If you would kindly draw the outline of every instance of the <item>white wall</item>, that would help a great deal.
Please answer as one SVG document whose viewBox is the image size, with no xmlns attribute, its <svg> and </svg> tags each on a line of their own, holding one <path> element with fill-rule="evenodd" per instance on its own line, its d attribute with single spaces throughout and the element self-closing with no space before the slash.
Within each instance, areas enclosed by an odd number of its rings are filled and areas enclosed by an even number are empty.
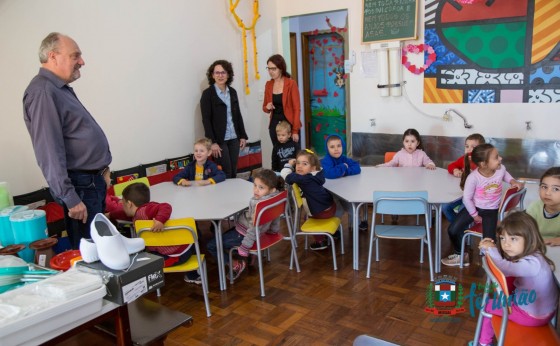
<svg viewBox="0 0 560 346">
<path fill-rule="evenodd" d="M 404 97 L 380 97 L 376 87 L 378 80 L 364 77 L 360 70 L 361 52 L 370 49 L 361 43 L 362 7 L 362 0 L 311 0 L 307 1 L 295 0 L 282 0 L 277 2 L 277 21 L 281 18 L 344 9 L 348 9 L 349 43 L 350 51 L 355 50 L 357 57 L 357 64 L 350 75 L 351 128 L 352 132 L 392 133 L 399 134 L 409 127 L 414 127 L 422 134 L 450 136 L 465 136 L 473 132 L 479 132 L 488 137 L 557 139 L 560 126 L 560 104 L 498 104 L 494 105 L 482 104 L 423 104 L 423 76 L 413 74 L 404 69 L 403 76 L 407 83 L 406 90 L 412 102 L 422 111 L 438 117 L 433 118 L 422 115 L 411 107 Z M 474 126 L 471 130 L 463 128 L 463 120 L 454 116 L 450 122 L 443 122 L 442 116 L 446 108 L 453 108 L 465 115 Z M 424 2 L 419 0 L 419 41 L 407 41 L 407 43 L 423 43 L 423 8 Z M 529 132 L 525 130 L 527 120 L 532 121 L 533 129 Z M 377 127 L 370 127 L 370 118 L 376 118 Z M 279 39 L 283 33 L 278 32 Z"/>
<path fill-rule="evenodd" d="M 275 7 L 261 2 L 261 17 L 257 25 L 257 36 L 261 81 L 254 80 L 251 42 L 248 38 L 251 96 L 244 93 L 241 32 L 230 14 L 228 0 L 196 1 L 172 0 L 161 1 L 153 0 L 1 0 L 0 7 L 0 43 L 3 53 L 0 57 L 2 89 L 0 96 L 2 131 L 0 138 L 0 181 L 8 181 L 13 195 L 29 192 L 46 185 L 35 159 L 28 133 L 24 125 L 21 100 L 25 88 L 40 67 L 37 54 L 41 40 L 51 31 L 63 32 L 74 38 L 80 46 L 86 64 L 82 69 L 82 77 L 72 85 L 81 101 L 101 125 L 109 140 L 113 157 L 112 169 L 120 169 L 192 152 L 192 143 L 203 134 L 199 104 L 201 92 L 207 85 L 205 74 L 207 68 L 214 60 L 223 58 L 231 61 L 235 71 L 235 79 L 232 85 L 238 92 L 247 133 L 251 141 L 267 137 L 265 117 L 257 94 L 269 77 L 264 67 L 276 44 Z M 240 1 L 238 13 L 247 24 L 252 20 L 252 1 Z"/>
</svg>

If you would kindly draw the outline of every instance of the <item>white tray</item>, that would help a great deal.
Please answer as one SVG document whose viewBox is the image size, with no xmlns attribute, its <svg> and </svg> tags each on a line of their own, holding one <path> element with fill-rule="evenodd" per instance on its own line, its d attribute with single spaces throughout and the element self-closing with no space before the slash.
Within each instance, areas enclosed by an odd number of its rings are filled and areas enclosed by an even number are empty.
<svg viewBox="0 0 560 346">
<path fill-rule="evenodd" d="M 36 313 L 6 324 L 0 325 L 0 345 L 19 345 L 29 343 L 33 340 L 55 329 L 63 327 L 77 320 L 93 314 L 101 310 L 103 298 L 106 294 L 106 287 L 103 286 L 93 291 Z"/>
</svg>

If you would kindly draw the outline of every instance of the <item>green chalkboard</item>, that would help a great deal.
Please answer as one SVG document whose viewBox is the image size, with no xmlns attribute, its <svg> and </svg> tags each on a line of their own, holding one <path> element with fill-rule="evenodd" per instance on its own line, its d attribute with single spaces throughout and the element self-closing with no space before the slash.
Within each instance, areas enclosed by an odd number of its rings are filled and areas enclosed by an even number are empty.
<svg viewBox="0 0 560 346">
<path fill-rule="evenodd" d="M 413 39 L 417 39 L 417 0 L 363 0 L 362 41 L 364 43 L 380 41 L 391 41 Z"/>
</svg>

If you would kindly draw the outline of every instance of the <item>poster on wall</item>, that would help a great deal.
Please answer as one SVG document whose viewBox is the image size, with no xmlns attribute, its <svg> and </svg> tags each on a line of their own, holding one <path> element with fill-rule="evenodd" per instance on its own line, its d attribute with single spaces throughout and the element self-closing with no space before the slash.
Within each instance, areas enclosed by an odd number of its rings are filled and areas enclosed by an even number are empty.
<svg viewBox="0 0 560 346">
<path fill-rule="evenodd" d="M 425 43 L 434 48 L 438 58 L 424 73 L 424 103 L 553 103 L 560 102 L 560 21 L 560 0 L 425 0 Z"/>
</svg>

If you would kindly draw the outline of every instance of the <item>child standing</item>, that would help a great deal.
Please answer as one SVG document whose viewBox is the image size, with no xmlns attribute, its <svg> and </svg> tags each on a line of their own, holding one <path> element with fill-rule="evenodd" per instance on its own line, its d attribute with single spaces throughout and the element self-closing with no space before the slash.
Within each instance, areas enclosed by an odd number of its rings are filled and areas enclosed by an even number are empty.
<svg viewBox="0 0 560 346">
<path fill-rule="evenodd" d="M 448 172 L 456 177 L 461 178 L 460 186 L 463 190 L 466 178 L 470 172 L 476 168 L 476 164 L 472 163 L 471 156 L 472 151 L 477 145 L 485 143 L 485 139 L 481 134 L 476 133 L 468 136 L 465 141 L 464 150 L 464 155 L 448 165 Z M 462 197 L 452 202 L 442 205 L 442 211 L 451 224 L 455 219 L 457 214 L 454 210 L 463 208 Z"/>
<path fill-rule="evenodd" d="M 257 172 L 253 178 L 253 196 L 249 202 L 249 208 L 239 216 L 235 223 L 235 227 L 229 230 L 222 235 L 222 242 L 224 251 L 227 255 L 232 247 L 238 247 L 238 254 L 243 257 L 248 257 L 249 251 L 254 245 L 257 236 L 256 229 L 253 225 L 255 214 L 255 208 L 258 202 L 268 199 L 276 195 L 284 189 L 284 180 L 276 175 L 272 170 L 264 169 Z M 279 219 L 275 219 L 269 223 L 260 226 L 259 230 L 263 232 L 272 233 L 276 233 L 280 230 Z M 234 274 L 234 281 L 246 269 L 246 263 L 244 260 L 233 260 L 232 267 Z M 214 237 L 207 245 L 208 252 L 217 258 L 217 251 L 216 240 Z M 229 256 L 224 256 L 226 264 L 229 260 Z"/>
<path fill-rule="evenodd" d="M 423 147 L 420 135 L 416 129 L 407 129 L 403 135 L 403 147 L 400 151 L 396 153 L 392 160 L 386 163 L 377 165 L 377 167 L 425 167 L 428 169 L 435 170 L 436 166 L 433 162 L 423 150 Z"/>
<path fill-rule="evenodd" d="M 543 175 L 540 180 L 539 193 L 540 200 L 533 202 L 526 211 L 535 219 L 539 227 L 540 232 L 544 239 L 545 245 L 560 246 L 560 167 L 550 167 Z"/>
<path fill-rule="evenodd" d="M 150 202 L 150 191 L 148 186 L 143 183 L 134 183 L 127 186 L 123 191 L 123 209 L 127 216 L 131 217 L 133 222 L 140 220 L 154 220 L 154 225 L 151 232 L 161 232 L 164 228 L 164 223 L 168 221 L 172 211 L 172 207 L 167 203 Z M 194 252 L 194 246 L 190 245 L 146 247 L 147 251 L 164 257 L 164 267 L 169 267 L 179 265 L 185 263 Z M 196 271 L 187 272 L 184 279 L 189 283 L 201 284 L 201 280 Z"/>
<path fill-rule="evenodd" d="M 454 247 L 454 253 L 441 260 L 442 264 L 449 266 L 459 266 L 460 262 L 461 242 L 464 232 L 473 221 L 477 223 L 482 223 L 483 233 L 483 238 L 488 238 L 495 239 L 495 231 L 498 219 L 498 210 L 502 195 L 502 182 L 506 182 L 519 189 L 523 188 L 523 184 L 519 183 L 507 172 L 505 167 L 501 163 L 502 159 L 499 155 L 498 151 L 492 144 L 481 144 L 473 149 L 471 156 L 472 162 L 478 166 L 466 179 L 462 200 L 465 207 L 458 214 L 456 220 L 448 227 L 448 233 Z M 469 266 L 469 258 L 467 252 L 464 255 L 464 265 Z"/>
<path fill-rule="evenodd" d="M 558 289 L 553 274 L 554 263 L 546 255 L 546 247 L 542 237 L 539 232 L 537 223 L 532 217 L 524 212 L 515 212 L 505 218 L 497 230 L 498 241 L 497 246 L 491 238 L 485 238 L 480 242 L 479 247 L 482 253 L 489 256 L 506 277 L 514 277 L 515 294 L 523 292 L 535 292 L 536 301 L 519 306 L 516 299 L 512 299 L 511 310 L 508 319 L 523 326 L 539 326 L 546 325 L 554 317 L 558 301 Z M 494 334 L 490 318 L 484 317 L 480 336 L 479 345 L 491 345 Z M 502 306 L 495 306 L 492 299 L 487 302 L 485 311 L 498 316 L 502 316 Z"/>
<path fill-rule="evenodd" d="M 336 206 L 333 197 L 323 186 L 325 182 L 325 177 L 319 159 L 311 150 L 306 149 L 298 152 L 296 159 L 292 159 L 284 168 L 281 172 L 281 174 L 289 185 L 297 183 L 301 190 L 307 206 L 309 217 L 317 219 L 327 219 L 335 216 L 336 210 Z M 309 246 L 313 250 L 322 250 L 328 248 L 328 242 L 326 237 L 321 235 L 316 235 L 314 243 Z"/>
<path fill-rule="evenodd" d="M 206 138 L 198 139 L 194 144 L 194 157 L 195 161 L 191 162 L 180 172 L 173 178 L 173 182 L 178 185 L 184 186 L 201 185 L 199 186 L 214 184 L 224 181 L 226 177 L 225 173 L 219 169 L 217 165 L 208 159 L 212 153 L 211 150 L 212 141 Z"/>
<path fill-rule="evenodd" d="M 291 134 L 291 126 L 289 122 L 285 121 L 280 121 L 276 126 L 276 134 L 278 143 L 274 143 L 274 146 L 272 154 L 272 170 L 275 172 L 280 172 L 284 165 L 290 161 L 288 160 L 295 158 L 297 149 L 296 151 L 297 144 L 293 140 Z"/>
<path fill-rule="evenodd" d="M 326 179 L 335 179 L 347 176 L 356 175 L 361 173 L 361 168 L 359 163 L 349 158 L 343 154 L 345 144 L 341 136 L 335 135 L 329 135 L 325 141 L 326 151 L 326 155 L 320 162 Z M 348 203 L 340 199 L 339 202 L 345 211 L 349 210 Z M 364 230 L 367 229 L 367 221 L 364 220 L 360 223 L 359 228 Z"/>
</svg>

